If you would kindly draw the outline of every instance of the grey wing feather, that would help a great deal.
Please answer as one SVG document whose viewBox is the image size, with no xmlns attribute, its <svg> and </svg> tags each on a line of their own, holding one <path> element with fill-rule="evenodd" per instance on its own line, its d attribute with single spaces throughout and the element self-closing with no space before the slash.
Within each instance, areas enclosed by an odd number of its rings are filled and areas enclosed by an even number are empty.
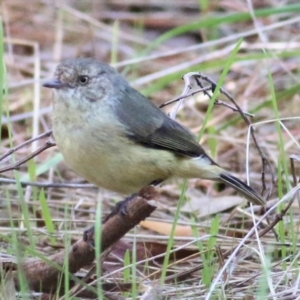
<svg viewBox="0 0 300 300">
<path fill-rule="evenodd" d="M 127 86 L 121 93 L 118 98 L 120 104 L 115 106 L 115 111 L 122 123 L 127 125 L 127 136 L 133 140 L 146 146 L 161 149 L 167 149 L 177 154 L 195 157 L 202 155 L 207 156 L 205 152 L 197 142 L 194 135 L 187 129 L 175 121 L 171 119 L 151 102 L 137 91 L 129 86 Z"/>
</svg>

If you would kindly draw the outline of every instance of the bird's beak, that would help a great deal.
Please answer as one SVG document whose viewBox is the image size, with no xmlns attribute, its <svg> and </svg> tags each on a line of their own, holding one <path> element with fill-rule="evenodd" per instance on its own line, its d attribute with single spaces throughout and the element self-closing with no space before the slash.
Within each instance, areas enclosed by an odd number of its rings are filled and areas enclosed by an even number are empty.
<svg viewBox="0 0 300 300">
<path fill-rule="evenodd" d="M 60 89 L 68 86 L 68 84 L 64 83 L 57 79 L 52 79 L 50 80 L 49 80 L 43 83 L 43 86 L 47 88 L 49 88 Z"/>
</svg>

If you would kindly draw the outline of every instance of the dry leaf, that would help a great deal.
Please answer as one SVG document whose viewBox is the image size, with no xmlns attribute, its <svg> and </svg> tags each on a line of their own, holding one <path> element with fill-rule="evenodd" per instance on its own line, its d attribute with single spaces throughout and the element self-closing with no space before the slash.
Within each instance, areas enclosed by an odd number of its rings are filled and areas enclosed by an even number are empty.
<svg viewBox="0 0 300 300">
<path fill-rule="evenodd" d="M 146 220 L 141 222 L 140 221 L 140 225 L 145 228 L 152 230 L 161 234 L 168 235 L 170 235 L 172 228 L 173 224 L 169 223 L 162 222 L 156 221 Z M 180 225 L 176 225 L 174 236 L 192 236 L 192 230 L 190 226 Z"/>
<path fill-rule="evenodd" d="M 190 200 L 182 207 L 181 211 L 186 212 L 190 212 L 196 213 L 198 217 L 203 217 L 221 212 L 236 206 L 243 204 L 245 200 L 239 196 L 229 196 L 215 197 L 211 198 L 196 189 L 190 189 L 186 191 L 186 195 Z"/>
</svg>

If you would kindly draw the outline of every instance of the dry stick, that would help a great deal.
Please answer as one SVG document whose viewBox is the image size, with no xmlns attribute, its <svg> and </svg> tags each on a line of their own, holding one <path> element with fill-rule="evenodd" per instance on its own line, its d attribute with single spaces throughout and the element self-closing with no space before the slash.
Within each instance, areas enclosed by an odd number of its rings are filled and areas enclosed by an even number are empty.
<svg viewBox="0 0 300 300">
<path fill-rule="evenodd" d="M 155 207 L 151 205 L 142 196 L 137 196 L 125 203 L 127 213 L 123 214 L 123 209 L 109 219 L 102 225 L 101 240 L 101 252 L 105 251 L 141 221 L 148 217 L 155 209 Z M 64 271 L 62 271 L 42 259 L 28 259 L 20 266 L 31 290 L 48 293 L 55 292 L 59 286 L 62 293 L 64 292 L 64 288 L 61 283 L 65 281 L 60 279 L 64 276 Z M 63 268 L 66 261 L 66 256 L 69 264 L 68 268 L 70 273 L 75 273 L 81 268 L 92 263 L 95 258 L 95 249 L 91 246 L 94 232 L 93 230 L 89 230 L 84 233 L 83 238 L 74 243 L 69 250 L 64 250 L 47 258 L 47 260 Z M 16 282 L 18 283 L 18 271 L 15 271 L 14 276 Z"/>
<path fill-rule="evenodd" d="M 98 189 L 98 187 L 93 184 L 85 183 L 66 183 L 38 182 L 34 182 L 20 181 L 21 187 L 30 186 L 45 188 L 72 188 L 76 189 L 79 188 L 83 189 L 87 188 L 89 189 L 93 188 L 94 189 Z M 18 183 L 18 181 L 13 179 L 5 178 L 0 178 L 0 184 L 14 184 Z"/>
<path fill-rule="evenodd" d="M 0 169 L 0 173 L 7 172 L 5 171 L 15 170 L 19 169 L 21 165 L 28 161 L 42 152 L 49 148 L 56 146 L 56 143 L 55 143 L 48 141 L 44 144 L 44 145 L 29 155 L 17 162 L 6 167 Z"/>
<path fill-rule="evenodd" d="M 291 171 L 293 179 L 293 182 L 295 186 L 296 186 L 299 181 L 300 183 L 300 179 L 297 179 L 296 170 L 294 161 L 298 161 L 299 163 L 300 159 L 300 156 L 294 154 L 290 156 L 290 161 Z"/>
<path fill-rule="evenodd" d="M 183 95 L 172 100 L 166 102 L 160 105 L 159 108 L 162 108 L 166 106 L 174 103 L 179 101 L 179 100 L 187 98 L 196 94 L 202 92 L 206 91 L 211 90 L 211 86 L 207 87 L 204 87 L 192 92 L 185 95 Z"/>
<path fill-rule="evenodd" d="M 297 179 L 295 164 L 295 161 L 300 161 L 300 156 L 294 154 L 290 156 L 290 162 L 291 170 L 294 186 L 296 186 L 300 181 L 300 179 Z M 300 203 L 300 198 L 298 193 L 297 196 L 298 206 Z"/>
<path fill-rule="evenodd" d="M 34 138 L 28 140 L 11 149 L 2 155 L 0 157 L 0 161 L 7 157 L 8 156 L 12 154 L 18 150 L 31 143 L 38 140 L 43 138 L 46 137 L 50 137 L 51 133 L 52 135 L 52 130 L 50 130 Z"/>
<path fill-rule="evenodd" d="M 172 104 L 181 100 L 197 94 L 201 92 L 202 92 L 210 97 L 212 97 L 206 92 L 212 90 L 212 87 L 210 86 L 208 87 L 203 87 L 194 91 L 171 100 L 164 103 L 159 106 L 159 108 L 162 108 L 168 105 Z M 231 109 L 233 111 L 238 111 L 238 109 L 237 109 L 231 105 L 224 102 L 220 100 L 216 100 L 214 104 L 217 105 L 224 106 Z M 249 116 L 253 118 L 253 114 L 246 112 L 243 111 L 244 114 Z"/>
</svg>

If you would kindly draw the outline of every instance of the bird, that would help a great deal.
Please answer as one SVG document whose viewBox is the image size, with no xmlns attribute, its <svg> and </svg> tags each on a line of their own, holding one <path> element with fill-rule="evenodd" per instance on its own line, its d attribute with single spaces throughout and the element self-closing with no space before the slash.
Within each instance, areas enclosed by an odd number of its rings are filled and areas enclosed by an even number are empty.
<svg viewBox="0 0 300 300">
<path fill-rule="evenodd" d="M 108 64 L 91 58 L 70 58 L 59 63 L 52 79 L 46 81 L 43 86 L 54 90 L 52 118 L 52 128 L 55 141 L 67 164 L 76 172 L 88 181 L 102 188 L 122 194 L 132 194 L 149 185 L 160 183 L 172 178 L 182 178 L 186 179 L 197 178 L 222 182 L 233 188 L 255 205 L 264 205 L 265 201 L 254 189 L 218 165 L 205 151 L 199 144 L 194 134 L 188 129 L 167 115 L 152 102 L 129 84 L 121 74 Z"/>
</svg>

